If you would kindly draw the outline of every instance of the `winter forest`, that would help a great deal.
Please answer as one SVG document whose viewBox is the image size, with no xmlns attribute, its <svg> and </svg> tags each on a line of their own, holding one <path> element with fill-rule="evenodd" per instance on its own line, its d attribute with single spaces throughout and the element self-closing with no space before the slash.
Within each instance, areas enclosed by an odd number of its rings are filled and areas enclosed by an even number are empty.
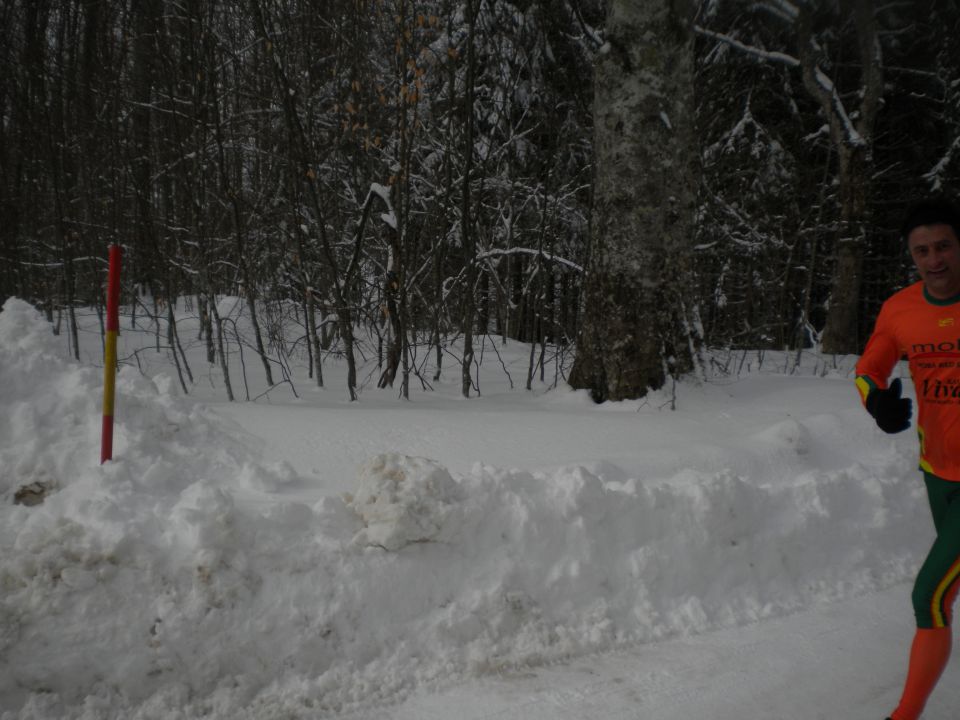
<svg viewBox="0 0 960 720">
<path fill-rule="evenodd" d="M 679 374 L 723 370 L 738 349 L 859 353 L 884 297 L 910 281 L 910 267 L 897 230 L 905 205 L 928 194 L 954 194 L 960 181 L 960 8 L 955 1 L 787 0 L 243 0 L 0 0 L 0 301 L 14 295 L 37 305 L 77 349 L 75 308 L 102 308 L 108 245 L 124 247 L 123 303 L 157 326 L 157 346 L 170 350 L 186 391 L 190 372 L 182 344 L 202 341 L 209 362 L 221 364 L 233 400 L 223 344 L 244 342 L 258 356 L 269 384 L 281 382 L 286 357 L 308 358 L 313 380 L 322 385 L 325 357 L 345 362 L 349 397 L 357 395 L 356 358 L 379 359 L 379 387 L 426 388 L 441 371 L 462 377 L 464 396 L 472 392 L 475 337 L 531 343 L 528 375 L 590 389 L 595 400 L 635 397 Z M 243 297 L 248 338 L 218 314 L 218 296 Z M 174 306 L 199 317 L 199 337 L 180 337 Z"/>
</svg>

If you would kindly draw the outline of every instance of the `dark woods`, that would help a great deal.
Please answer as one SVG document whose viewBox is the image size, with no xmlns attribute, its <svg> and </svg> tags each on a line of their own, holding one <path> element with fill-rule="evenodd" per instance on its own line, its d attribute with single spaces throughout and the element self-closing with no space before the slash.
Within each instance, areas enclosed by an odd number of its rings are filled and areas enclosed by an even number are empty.
<svg viewBox="0 0 960 720">
<path fill-rule="evenodd" d="M 249 0 L 239 3 L 155 0 L 0 0 L 0 298 L 16 295 L 39 305 L 60 331 L 76 333 L 73 310 L 103 303 L 106 247 L 115 242 L 125 246 L 124 304 L 165 323 L 156 344 L 178 352 L 174 305 L 190 306 L 201 320 L 209 362 L 219 362 L 230 319 L 219 316 L 219 298 L 242 297 L 249 324 L 249 340 L 272 384 L 282 322 L 300 323 L 296 350 L 308 358 L 317 383 L 323 381 L 321 357 L 334 352 L 348 361 L 351 395 L 356 394 L 356 355 L 372 346 L 382 359 L 381 386 L 428 384 L 446 362 L 471 394 L 472 339 L 486 334 L 533 343 L 529 381 L 578 338 L 593 198 L 594 67 L 600 54 L 620 51 L 605 35 L 608 6 L 601 0 L 323 0 Z M 698 319 L 700 339 L 709 347 L 857 351 L 884 296 L 909 280 L 908 264 L 895 232 L 904 205 L 924 193 L 955 191 L 960 167 L 960 13 L 955 2 L 890 3 L 867 13 L 854 0 L 813 6 L 772 0 L 768 3 L 710 2 L 696 8 L 693 157 L 700 158 L 689 267 L 681 294 Z M 417 371 L 430 354 L 430 374 Z"/>
</svg>

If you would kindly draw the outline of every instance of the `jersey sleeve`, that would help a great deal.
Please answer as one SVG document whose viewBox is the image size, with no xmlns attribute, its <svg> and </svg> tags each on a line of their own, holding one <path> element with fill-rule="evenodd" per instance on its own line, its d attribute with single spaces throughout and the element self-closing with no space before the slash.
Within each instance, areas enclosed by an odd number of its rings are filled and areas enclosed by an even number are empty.
<svg viewBox="0 0 960 720">
<path fill-rule="evenodd" d="M 856 386 L 864 403 L 869 392 L 875 388 L 886 389 L 888 379 L 896 364 L 901 359 L 902 351 L 896 337 L 894 323 L 887 304 L 884 304 L 878 317 L 872 334 L 856 367 Z"/>
</svg>

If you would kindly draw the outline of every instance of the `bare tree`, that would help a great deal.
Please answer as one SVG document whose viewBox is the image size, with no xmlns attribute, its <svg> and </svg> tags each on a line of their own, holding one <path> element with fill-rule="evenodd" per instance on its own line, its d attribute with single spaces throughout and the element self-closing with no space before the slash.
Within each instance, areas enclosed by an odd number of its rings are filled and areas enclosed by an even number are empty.
<svg viewBox="0 0 960 720">
<path fill-rule="evenodd" d="M 845 0 L 834 5 L 821 6 L 778 0 L 774 2 L 754 4 L 756 11 L 765 13 L 784 24 L 792 34 L 796 47 L 796 54 L 754 46 L 730 35 L 698 27 L 701 35 L 726 44 L 761 60 L 785 64 L 801 70 L 804 86 L 809 94 L 818 104 L 827 123 L 837 165 L 839 205 L 831 298 L 822 337 L 823 351 L 838 353 L 854 352 L 860 347 L 857 334 L 861 271 L 869 217 L 870 185 L 873 173 L 873 135 L 883 91 L 883 66 L 875 4 L 869 0 Z M 839 14 L 840 20 L 851 19 L 857 38 L 859 77 L 851 82 L 854 91 L 845 95 L 838 77 L 831 77 L 825 69 L 827 46 L 816 33 L 817 16 L 832 9 Z M 856 111 L 849 110 L 850 96 L 856 99 Z"/>
</svg>

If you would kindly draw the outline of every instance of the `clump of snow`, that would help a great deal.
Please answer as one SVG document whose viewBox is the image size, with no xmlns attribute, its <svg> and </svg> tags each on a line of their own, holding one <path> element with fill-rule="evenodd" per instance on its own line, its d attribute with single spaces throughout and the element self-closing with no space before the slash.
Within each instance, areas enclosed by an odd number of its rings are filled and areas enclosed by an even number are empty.
<svg viewBox="0 0 960 720">
<path fill-rule="evenodd" d="M 634 473 L 608 462 L 533 470 L 503 469 L 480 463 L 459 474 L 432 460 L 397 451 L 371 454 L 349 496 L 287 493 L 310 484 L 287 464 L 262 462 L 258 445 L 234 423 L 171 391 L 177 383 L 154 382 L 127 368 L 119 374 L 115 461 L 98 465 L 101 373 L 64 359 L 42 316 L 24 302 L 9 300 L 0 317 L 0 474 L 0 718 L 311 718 L 395 700 L 416 687 L 463 675 L 545 662 L 664 638 L 755 622 L 819 602 L 885 587 L 911 577 L 924 544 L 915 529 L 928 523 L 911 459 L 894 447 L 872 455 L 869 465 L 827 443 L 838 427 L 830 416 L 781 421 L 750 435 L 749 448 L 710 455 L 712 467 L 671 451 L 670 468 L 649 442 Z M 53 488 L 40 505 L 28 507 L 12 502 L 17 487 L 40 479 Z M 708 442 L 713 429 L 656 416 L 688 431 L 676 447 Z M 603 413 L 611 423 L 633 422 L 638 413 Z M 319 453 L 338 453 L 337 444 L 327 441 Z M 571 411 L 594 412 L 569 401 Z"/>
<path fill-rule="evenodd" d="M 361 468 L 359 486 L 356 492 L 347 497 L 348 505 L 364 523 L 364 528 L 354 539 L 355 543 L 395 550 L 410 544 L 437 540 L 461 495 L 459 488 L 446 469 L 431 460 L 423 458 L 410 458 L 392 453 L 377 456 Z"/>
<path fill-rule="evenodd" d="M 798 455 L 803 455 L 809 452 L 811 448 L 812 436 L 806 425 L 793 419 L 789 418 L 765 429 L 756 435 L 757 439 L 785 449 Z"/>
</svg>

